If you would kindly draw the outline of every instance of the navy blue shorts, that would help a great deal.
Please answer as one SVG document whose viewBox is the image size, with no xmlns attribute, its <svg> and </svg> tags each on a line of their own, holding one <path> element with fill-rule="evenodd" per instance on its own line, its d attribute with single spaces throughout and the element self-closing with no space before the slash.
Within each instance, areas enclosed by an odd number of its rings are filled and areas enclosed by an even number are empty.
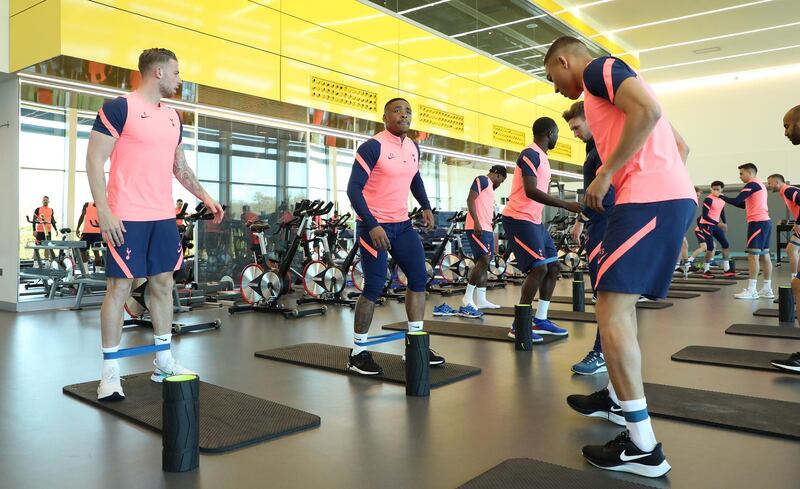
<svg viewBox="0 0 800 489">
<path fill-rule="evenodd" d="M 484 256 L 491 256 L 493 248 L 493 233 L 489 231 L 482 231 L 479 239 L 474 233 L 468 230 L 470 247 L 471 247 L 473 258 L 476 262 Z"/>
<path fill-rule="evenodd" d="M 523 273 L 528 273 L 532 268 L 546 265 L 557 261 L 557 251 L 551 237 L 543 225 L 524 220 L 517 220 L 503 215 L 502 221 L 510 249 L 516 258 L 517 263 L 516 267 Z"/>
<path fill-rule="evenodd" d="M 143 278 L 157 275 L 166 272 L 172 272 L 179 269 L 183 261 L 183 255 L 181 243 L 174 218 L 155 221 L 122 221 L 126 230 L 123 235 L 124 243 L 120 246 L 107 248 L 111 259 L 106 261 L 106 276 L 118 278 Z"/>
<path fill-rule="evenodd" d="M 608 225 L 608 218 L 604 216 L 601 218 L 590 220 L 585 231 L 587 236 L 585 247 L 587 255 L 587 263 L 590 282 L 593 288 L 595 287 L 598 267 L 597 264 L 597 258 L 602 240 Z"/>
<path fill-rule="evenodd" d="M 725 234 L 723 230 L 717 226 L 711 227 L 711 232 L 713 239 L 709 248 L 709 251 L 713 251 L 715 249 L 714 240 L 718 241 L 722 250 L 729 249 L 729 243 Z"/>
<path fill-rule="evenodd" d="M 408 289 L 414 292 L 425 292 L 428 276 L 425 265 L 425 255 L 420 236 L 409 221 L 398 223 L 384 223 L 380 225 L 386 233 L 391 245 L 390 253 L 399 267 L 406 275 Z M 361 261 L 364 280 L 364 287 L 361 295 L 372 302 L 377 301 L 381 294 L 387 281 L 388 253 L 384 250 L 378 250 L 373 244 L 367 229 L 359 221 L 356 232 L 360 249 Z"/>
<path fill-rule="evenodd" d="M 94 244 L 103 241 L 101 233 L 85 233 L 81 235 L 81 241 L 86 241 L 87 249 L 91 249 Z"/>
<path fill-rule="evenodd" d="M 706 244 L 706 250 L 710 252 L 714 250 L 714 244 L 713 227 L 708 225 L 700 224 L 695 228 L 695 235 L 697 239 L 698 245 Z"/>
<path fill-rule="evenodd" d="M 752 254 L 761 254 L 758 252 L 768 251 L 771 234 L 772 224 L 770 220 L 765 221 L 748 222 L 746 250 Z"/>
<path fill-rule="evenodd" d="M 665 298 L 667 293 L 681 249 L 685 233 L 694 218 L 696 203 L 688 198 L 651 203 L 618 204 L 611 216 L 597 258 L 598 268 L 596 290 L 629 294 L 643 295 L 652 299 Z"/>
</svg>

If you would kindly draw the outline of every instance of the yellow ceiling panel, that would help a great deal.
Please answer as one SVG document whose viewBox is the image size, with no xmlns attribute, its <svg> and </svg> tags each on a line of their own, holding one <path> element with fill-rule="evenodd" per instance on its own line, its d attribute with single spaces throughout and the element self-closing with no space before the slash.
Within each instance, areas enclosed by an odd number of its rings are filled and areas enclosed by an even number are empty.
<svg viewBox="0 0 800 489">
<path fill-rule="evenodd" d="M 476 52 L 451 41 L 430 33 L 411 24 L 401 22 L 399 33 L 399 54 L 436 67 L 449 72 L 478 82 L 478 61 L 482 56 Z"/>
<path fill-rule="evenodd" d="M 413 93 L 400 90 L 399 95 L 407 99 L 411 105 L 413 113 L 412 124 L 413 129 L 467 141 L 476 141 L 479 135 L 478 126 L 478 113 L 454 106 Z M 447 123 L 443 117 L 430 116 L 430 113 L 436 111 L 460 117 L 463 130 L 455 129 Z"/>
<path fill-rule="evenodd" d="M 475 106 L 479 95 L 479 84 L 453 74 L 406 57 L 400 56 L 399 73 L 399 89 L 405 91 L 432 98 L 447 103 L 464 107 Z"/>
<path fill-rule="evenodd" d="M 153 46 L 154 41 L 175 51 L 181 64 L 181 77 L 187 81 L 276 100 L 279 96 L 280 63 L 277 55 L 185 29 L 92 2 L 76 0 L 62 0 L 61 32 L 61 54 L 136 70 L 138 57 L 142 50 Z"/>
<path fill-rule="evenodd" d="M 223 2 L 216 1 L 176 0 L 165 2 L 158 0 L 94 0 L 98 3 L 204 33 L 278 54 L 280 50 L 280 15 L 278 11 L 246 0 L 227 0 Z"/>
<path fill-rule="evenodd" d="M 378 10 L 354 0 L 337 0 L 333 2 L 329 0 L 290 0 L 283 2 L 281 6 L 284 13 L 300 18 L 321 26 L 392 51 L 396 51 L 399 25 L 403 22 Z"/>
<path fill-rule="evenodd" d="M 282 52 L 283 56 L 389 86 L 396 87 L 398 83 L 398 55 L 394 52 L 386 50 L 342 34 L 287 15 L 283 15 L 282 26 Z"/>
<path fill-rule="evenodd" d="M 19 13 L 9 20 L 9 70 L 14 71 L 26 68 L 32 65 L 59 55 L 60 51 L 60 4 L 58 0 L 47 0 Z"/>
</svg>

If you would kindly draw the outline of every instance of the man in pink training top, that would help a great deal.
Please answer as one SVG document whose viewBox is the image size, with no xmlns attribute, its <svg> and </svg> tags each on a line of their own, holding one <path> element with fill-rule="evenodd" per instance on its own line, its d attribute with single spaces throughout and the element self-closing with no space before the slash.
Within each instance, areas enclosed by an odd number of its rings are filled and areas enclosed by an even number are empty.
<svg viewBox="0 0 800 489">
<path fill-rule="evenodd" d="M 800 104 L 789 110 L 784 116 L 783 121 L 784 133 L 793 145 L 800 146 Z M 782 370 L 794 372 L 800 372 L 800 351 L 792 354 L 787 359 L 777 359 L 771 361 L 772 365 Z M 794 295 L 798 321 L 800 318 L 800 273 L 797 273 L 792 279 L 791 283 Z"/>
<path fill-rule="evenodd" d="M 469 273 L 468 282 L 462 304 L 470 313 L 482 308 L 500 308 L 486 299 L 486 289 L 488 277 L 488 269 L 494 246 L 493 222 L 494 216 L 494 192 L 505 180 L 507 176 L 506 166 L 495 165 L 490 170 L 486 176 L 478 176 L 471 185 L 467 200 L 468 213 L 466 218 L 465 229 L 471 231 L 468 235 L 475 265 Z M 477 299 L 473 296 L 477 291 Z"/>
<path fill-rule="evenodd" d="M 775 173 L 769 176 L 767 180 L 767 188 L 772 192 L 779 193 L 783 199 L 790 215 L 790 220 L 797 222 L 800 220 L 800 187 L 789 185 L 785 182 L 783 175 Z M 790 271 L 792 278 L 798 273 L 798 257 L 800 257 L 800 233 L 797 225 L 795 225 L 786 248 L 787 253 L 790 265 Z"/>
<path fill-rule="evenodd" d="M 104 104 L 98 114 L 89 138 L 87 154 L 87 170 L 91 191 L 97 208 L 101 233 L 108 246 L 109 258 L 106 264 L 107 288 L 101 311 L 101 332 L 104 357 L 98 399 L 104 402 L 125 399 L 120 380 L 120 369 L 114 354 L 119 350 L 123 321 L 123 308 L 135 278 L 147 278 L 150 295 L 148 306 L 154 327 L 154 344 L 170 345 L 173 310 L 173 272 L 181 267 L 183 257 L 172 198 L 172 175 L 213 213 L 216 223 L 223 218 L 223 209 L 202 187 L 187 163 L 182 146 L 182 123 L 177 111 L 162 105 L 160 98 L 173 96 L 181 83 L 177 58 L 173 52 L 159 47 L 142 51 L 138 65 L 142 80 L 137 90 Z M 192 372 L 179 364 L 168 349 L 157 351 L 151 381 L 160 382 L 167 376 Z M 111 163 L 108 184 L 105 179 L 104 164 L 110 158 Z"/>
<path fill-rule="evenodd" d="M 733 296 L 738 299 L 774 298 L 774 294 L 771 289 L 771 281 L 772 265 L 769 253 L 769 247 L 772 225 L 768 211 L 767 200 L 768 196 L 766 187 L 757 177 L 757 166 L 752 163 L 746 163 L 738 167 L 740 179 L 745 185 L 737 196 L 732 198 L 721 194 L 720 198 L 727 203 L 746 210 L 746 218 L 748 224 L 746 250 L 748 254 L 749 279 L 747 288 Z M 760 267 L 763 272 L 763 287 L 757 292 L 757 280 Z"/>
<path fill-rule="evenodd" d="M 606 418 L 628 428 L 608 444 L 584 447 L 583 454 L 587 461 L 602 469 L 628 472 L 650 477 L 660 477 L 670 470 L 661 446 L 656 440 L 648 413 L 641 373 L 641 355 L 637 338 L 636 303 L 641 295 L 654 299 L 666 297 L 685 233 L 693 218 L 698 203 L 685 164 L 688 147 L 666 119 L 652 90 L 623 60 L 611 57 L 592 58 L 586 46 L 576 38 L 562 36 L 552 44 L 544 59 L 544 67 L 557 92 L 573 100 L 585 95 L 584 109 L 602 164 L 586 193 L 585 204 L 602 213 L 602 201 L 612 184 L 615 190 L 615 207 L 610 216 L 597 261 L 598 268 L 595 288 L 598 292 L 596 311 L 610 382 L 607 388 L 590 395 L 570 395 L 567 403 L 581 414 Z"/>
</svg>

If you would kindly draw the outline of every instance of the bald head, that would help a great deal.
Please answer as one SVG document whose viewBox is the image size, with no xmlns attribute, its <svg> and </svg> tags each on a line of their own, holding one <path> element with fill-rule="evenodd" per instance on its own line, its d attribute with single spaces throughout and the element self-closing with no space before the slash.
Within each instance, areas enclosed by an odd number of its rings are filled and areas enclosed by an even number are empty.
<svg viewBox="0 0 800 489">
<path fill-rule="evenodd" d="M 790 140 L 793 145 L 800 145 L 800 104 L 790 109 L 785 115 L 783 121 L 783 125 L 785 132 L 785 136 Z"/>
<path fill-rule="evenodd" d="M 574 37 L 564 36 L 553 42 L 544 58 L 544 66 L 547 79 L 553 83 L 556 92 L 561 94 L 570 99 L 575 100 L 579 98 L 583 91 L 583 82 L 582 77 L 583 71 L 592 59 L 590 52 L 584 43 Z"/>
</svg>

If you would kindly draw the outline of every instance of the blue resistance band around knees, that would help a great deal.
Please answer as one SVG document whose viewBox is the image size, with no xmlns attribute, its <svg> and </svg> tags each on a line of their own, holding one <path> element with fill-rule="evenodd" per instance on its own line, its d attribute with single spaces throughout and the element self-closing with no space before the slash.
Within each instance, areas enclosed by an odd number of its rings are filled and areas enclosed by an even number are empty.
<svg viewBox="0 0 800 489">
<path fill-rule="evenodd" d="M 103 353 L 103 358 L 107 360 L 135 356 L 159 351 L 170 350 L 171 344 L 169 343 L 158 345 L 148 345 L 121 349 L 117 352 Z"/>
<path fill-rule="evenodd" d="M 360 346 L 369 346 L 388 342 L 400 340 L 405 338 L 407 332 L 403 332 L 391 333 L 380 335 L 375 336 L 368 340 L 364 342 L 354 342 L 355 345 Z"/>
</svg>

